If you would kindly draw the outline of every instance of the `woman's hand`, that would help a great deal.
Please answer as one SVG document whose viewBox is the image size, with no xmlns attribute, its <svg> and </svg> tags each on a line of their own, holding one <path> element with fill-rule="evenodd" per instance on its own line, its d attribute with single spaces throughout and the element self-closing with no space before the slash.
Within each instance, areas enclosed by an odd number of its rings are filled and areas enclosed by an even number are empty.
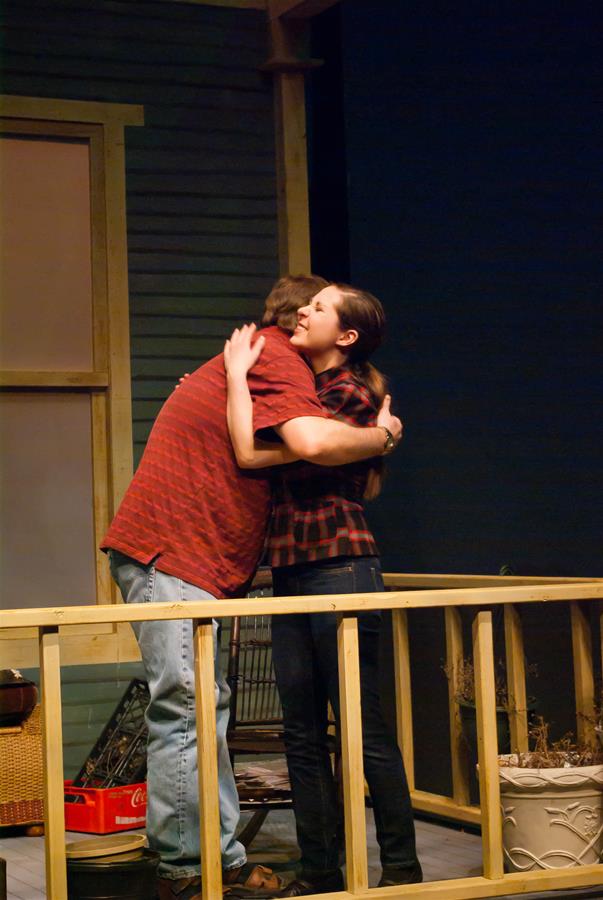
<svg viewBox="0 0 603 900">
<path fill-rule="evenodd" d="M 226 341 L 224 348 L 224 362 L 226 371 L 229 377 L 237 377 L 246 378 L 248 372 L 257 361 L 265 345 L 265 338 L 261 335 L 257 338 L 254 344 L 250 343 L 256 332 L 256 324 L 245 325 L 240 329 L 234 329 L 230 339 Z"/>
</svg>

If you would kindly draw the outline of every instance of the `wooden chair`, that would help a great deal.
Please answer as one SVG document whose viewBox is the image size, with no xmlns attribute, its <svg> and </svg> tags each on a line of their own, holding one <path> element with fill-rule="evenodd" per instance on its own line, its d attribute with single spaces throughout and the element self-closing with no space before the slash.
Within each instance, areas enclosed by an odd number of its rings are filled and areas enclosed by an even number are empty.
<svg viewBox="0 0 603 900">
<path fill-rule="evenodd" d="M 228 744 L 234 769 L 235 758 L 240 755 L 270 756 L 275 755 L 284 756 L 282 709 L 280 705 L 272 661 L 270 616 L 234 617 L 231 622 L 227 680 L 231 690 L 231 701 Z M 264 779 L 251 768 L 236 775 L 241 810 L 253 810 L 254 815 L 237 838 L 247 847 L 260 829 L 271 809 L 292 808 L 290 784 L 271 781 L 269 775 Z"/>
<path fill-rule="evenodd" d="M 230 717 L 227 737 L 233 768 L 237 756 L 246 755 L 265 756 L 285 756 L 282 712 L 272 660 L 271 616 L 232 617 L 228 649 L 227 680 L 231 690 Z M 245 847 L 249 846 L 271 810 L 292 808 L 292 797 L 288 778 L 275 780 L 268 771 L 266 779 L 250 777 L 240 772 L 236 776 L 241 810 L 253 810 L 254 815 L 238 837 Z M 272 596 L 272 582 L 269 570 L 259 569 L 249 596 Z M 339 738 L 333 733 L 330 744 L 341 801 L 342 795 L 340 774 L 341 760 Z M 279 771 L 286 772 L 284 757 Z M 335 732 L 335 722 L 331 721 L 331 731 Z"/>
</svg>

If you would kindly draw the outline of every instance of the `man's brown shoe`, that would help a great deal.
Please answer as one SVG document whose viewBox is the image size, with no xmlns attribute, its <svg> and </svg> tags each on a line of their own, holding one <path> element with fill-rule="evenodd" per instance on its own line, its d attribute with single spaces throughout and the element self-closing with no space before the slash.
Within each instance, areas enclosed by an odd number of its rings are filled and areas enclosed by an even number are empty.
<svg viewBox="0 0 603 900">
<path fill-rule="evenodd" d="M 223 893 L 228 900 L 234 900 L 238 898 L 268 897 L 282 888 L 283 882 L 281 878 L 273 873 L 271 869 L 259 864 L 245 863 L 243 866 L 229 870 L 223 870 Z"/>
<path fill-rule="evenodd" d="M 157 883 L 158 896 L 159 900 L 202 900 L 201 885 L 201 879 L 198 875 L 197 877 L 188 877 L 180 879 L 158 878 Z"/>
<path fill-rule="evenodd" d="M 300 877 L 293 880 L 279 892 L 273 896 L 276 898 L 288 898 L 343 891 L 344 889 L 344 882 L 342 872 L 338 870 L 332 873 L 328 873 L 321 877 L 314 878 L 310 881 Z"/>
</svg>

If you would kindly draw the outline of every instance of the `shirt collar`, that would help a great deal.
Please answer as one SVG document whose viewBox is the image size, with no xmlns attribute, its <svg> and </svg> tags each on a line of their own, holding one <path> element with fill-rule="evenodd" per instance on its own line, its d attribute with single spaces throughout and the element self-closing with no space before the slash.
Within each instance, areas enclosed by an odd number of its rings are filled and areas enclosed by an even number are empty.
<svg viewBox="0 0 603 900">
<path fill-rule="evenodd" d="M 345 365 L 341 366 L 335 367 L 326 370 L 315 376 L 315 385 L 317 389 L 321 389 L 332 383 L 336 382 L 340 378 L 350 372 L 350 367 Z"/>
</svg>

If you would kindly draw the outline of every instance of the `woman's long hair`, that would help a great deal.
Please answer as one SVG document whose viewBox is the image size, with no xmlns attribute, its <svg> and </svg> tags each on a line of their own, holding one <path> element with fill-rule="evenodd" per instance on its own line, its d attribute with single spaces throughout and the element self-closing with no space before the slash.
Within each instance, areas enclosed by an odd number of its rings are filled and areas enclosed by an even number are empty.
<svg viewBox="0 0 603 900">
<path fill-rule="evenodd" d="M 368 359 L 381 343 L 383 339 L 385 326 L 385 314 L 380 301 L 370 293 L 342 283 L 332 285 L 340 292 L 341 300 L 338 309 L 338 316 L 342 329 L 352 329 L 358 332 L 358 339 L 348 350 L 348 362 L 357 380 L 367 388 L 376 407 L 380 407 L 387 392 L 386 378 Z M 382 488 L 384 477 L 384 467 L 383 458 L 379 457 L 371 462 L 363 499 L 371 500 L 378 496 Z"/>
</svg>

